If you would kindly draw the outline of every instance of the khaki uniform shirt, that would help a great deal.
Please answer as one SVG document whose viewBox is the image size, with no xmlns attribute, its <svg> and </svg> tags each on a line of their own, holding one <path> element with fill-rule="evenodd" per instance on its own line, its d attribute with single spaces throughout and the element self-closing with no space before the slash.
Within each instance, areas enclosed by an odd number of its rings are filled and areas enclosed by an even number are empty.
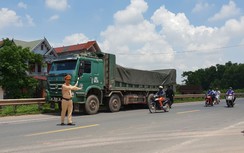
<svg viewBox="0 0 244 153">
<path fill-rule="evenodd" d="M 70 85 L 66 85 L 65 82 L 62 86 L 62 94 L 63 98 L 70 99 L 72 98 L 72 95 L 71 90 L 77 90 L 81 89 L 75 86 Z"/>
</svg>

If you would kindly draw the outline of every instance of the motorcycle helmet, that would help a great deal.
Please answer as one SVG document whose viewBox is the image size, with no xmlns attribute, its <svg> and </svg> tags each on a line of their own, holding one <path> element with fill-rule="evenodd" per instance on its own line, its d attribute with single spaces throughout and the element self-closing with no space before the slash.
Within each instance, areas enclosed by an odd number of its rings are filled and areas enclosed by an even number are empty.
<svg viewBox="0 0 244 153">
<path fill-rule="evenodd" d="M 159 86 L 159 89 L 163 89 L 163 86 Z"/>
</svg>

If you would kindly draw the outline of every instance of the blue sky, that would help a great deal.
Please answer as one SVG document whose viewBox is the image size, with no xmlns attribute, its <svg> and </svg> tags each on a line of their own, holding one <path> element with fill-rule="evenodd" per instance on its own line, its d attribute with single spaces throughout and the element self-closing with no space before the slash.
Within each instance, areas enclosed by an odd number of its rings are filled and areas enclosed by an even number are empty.
<svg viewBox="0 0 244 153">
<path fill-rule="evenodd" d="M 127 67 L 148 70 L 173 68 L 177 70 L 177 83 L 181 84 L 181 75 L 183 71 L 193 71 L 200 68 L 204 68 L 218 64 L 224 64 L 229 61 L 236 63 L 244 63 L 244 9 L 244 0 L 141 0 L 108 0 L 104 1 L 100 0 L 0 0 L 0 34 L 1 38 L 11 38 L 28 41 L 46 38 L 53 47 L 83 43 L 92 40 L 96 40 L 103 51 L 116 54 L 118 64 Z"/>
</svg>

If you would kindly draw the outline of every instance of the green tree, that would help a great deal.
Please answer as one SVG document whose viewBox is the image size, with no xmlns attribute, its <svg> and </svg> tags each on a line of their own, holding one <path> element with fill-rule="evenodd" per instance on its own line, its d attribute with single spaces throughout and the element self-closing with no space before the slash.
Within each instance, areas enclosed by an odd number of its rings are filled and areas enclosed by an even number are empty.
<svg viewBox="0 0 244 153">
<path fill-rule="evenodd" d="M 19 98 L 26 97 L 30 96 L 37 86 L 38 84 L 37 80 L 29 76 L 28 77 L 29 66 L 28 68 L 28 63 L 42 63 L 42 56 L 38 54 L 35 54 L 28 49 L 30 48 L 23 48 L 19 46 L 16 46 L 13 42 L 8 39 L 4 39 L 6 40 L 3 40 L 3 44 L 0 48 L 0 86 L 5 90 L 3 91 L 7 92 L 8 98 Z"/>
<path fill-rule="evenodd" d="M 228 89 L 231 85 L 234 89 L 240 89 L 244 88 L 244 78 L 243 80 L 244 72 L 244 64 L 241 64 L 233 63 L 229 61 L 224 65 L 217 64 L 216 66 L 212 66 L 208 68 L 202 69 L 197 70 L 193 72 L 191 71 L 185 72 L 184 71 L 182 75 L 185 79 L 184 81 L 186 85 L 201 85 L 201 87 L 205 90 L 206 90 L 211 87 L 214 88 Z"/>
</svg>

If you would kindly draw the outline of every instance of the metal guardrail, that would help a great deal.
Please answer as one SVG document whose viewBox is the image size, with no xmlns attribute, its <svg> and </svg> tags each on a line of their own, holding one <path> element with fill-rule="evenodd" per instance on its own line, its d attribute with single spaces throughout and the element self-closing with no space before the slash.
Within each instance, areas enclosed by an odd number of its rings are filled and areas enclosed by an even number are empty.
<svg viewBox="0 0 244 153">
<path fill-rule="evenodd" d="M 179 95 L 175 95 L 174 99 L 175 98 L 176 99 L 191 98 L 199 98 L 203 97 L 204 99 L 205 94 L 183 94 Z M 234 94 L 238 97 L 244 97 L 244 93 L 236 93 Z M 222 92 L 221 97 L 224 97 L 225 95 L 225 93 L 223 93 Z"/>
<path fill-rule="evenodd" d="M 33 104 L 44 104 L 45 102 L 45 98 L 27 98 L 25 99 L 0 99 L 0 106 L 14 105 L 18 105 Z"/>
<path fill-rule="evenodd" d="M 28 98 L 26 99 L 0 99 L 0 109 L 2 109 L 2 106 L 13 106 L 14 108 L 14 112 L 16 112 L 17 106 L 20 105 L 34 104 L 38 104 L 38 107 L 40 111 L 42 108 L 42 106 L 45 102 L 45 98 Z"/>
<path fill-rule="evenodd" d="M 175 95 L 174 98 L 177 99 L 191 98 L 200 98 L 205 96 L 205 94 L 183 94 L 179 95 Z"/>
</svg>

